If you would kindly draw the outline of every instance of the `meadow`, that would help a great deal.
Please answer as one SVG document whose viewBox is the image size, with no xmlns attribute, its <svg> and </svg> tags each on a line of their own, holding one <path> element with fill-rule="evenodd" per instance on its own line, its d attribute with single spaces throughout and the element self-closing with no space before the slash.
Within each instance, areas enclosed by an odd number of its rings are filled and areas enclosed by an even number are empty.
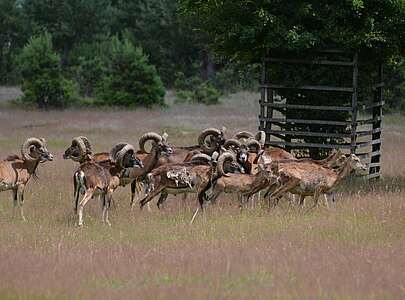
<svg viewBox="0 0 405 300">
<path fill-rule="evenodd" d="M 111 212 L 112 227 L 102 226 L 100 203 L 92 201 L 85 207 L 85 224 L 83 228 L 76 228 L 77 217 L 73 214 L 73 196 L 72 175 L 77 165 L 73 161 L 61 159 L 73 136 L 84 135 L 90 139 L 96 152 L 109 150 L 114 143 L 125 141 L 137 145 L 139 136 L 146 131 L 167 132 L 173 145 L 195 145 L 197 134 L 204 128 L 226 126 L 231 134 L 240 129 L 257 131 L 258 95 L 245 92 L 226 97 L 219 106 L 175 105 L 163 109 L 123 111 L 111 109 L 89 110 L 72 110 L 45 112 L 20 110 L 0 103 L 0 157 L 19 152 L 20 146 L 27 136 L 46 137 L 49 149 L 56 157 L 53 162 L 41 164 L 38 172 L 39 178 L 30 182 L 26 191 L 25 210 L 27 222 L 23 222 L 13 214 L 11 192 L 0 193 L 0 299 L 253 299 L 405 299 L 405 117 L 398 115 L 385 117 L 383 140 L 382 180 L 370 183 L 360 180 L 345 182 L 338 191 L 336 205 L 329 209 L 322 205 L 307 214 L 286 203 L 271 211 L 258 205 L 240 212 L 234 197 L 228 196 L 222 197 L 218 204 L 208 208 L 204 217 L 200 215 L 191 227 L 189 221 L 196 202 L 193 196 L 184 201 L 179 197 L 171 197 L 163 209 L 159 211 L 152 203 L 152 212 L 129 209 L 129 187 L 118 189 L 114 196 L 116 206 Z"/>
</svg>

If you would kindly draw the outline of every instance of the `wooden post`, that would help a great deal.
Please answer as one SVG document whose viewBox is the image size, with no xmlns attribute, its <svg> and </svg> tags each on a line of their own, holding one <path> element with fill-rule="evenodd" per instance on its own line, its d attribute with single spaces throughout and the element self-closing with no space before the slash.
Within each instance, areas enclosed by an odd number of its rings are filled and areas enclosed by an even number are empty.
<svg viewBox="0 0 405 300">
<path fill-rule="evenodd" d="M 266 89 L 265 85 L 266 71 L 266 62 L 264 57 L 262 62 L 261 79 L 261 85 L 260 90 L 261 94 L 260 103 L 260 116 L 259 114 L 260 121 L 259 126 L 259 130 L 264 130 L 265 128 L 265 123 L 264 119 L 265 115 L 265 104 L 267 100 L 266 99 Z"/>
<path fill-rule="evenodd" d="M 370 174 L 370 178 L 380 178 L 380 170 L 381 148 L 381 132 L 382 116 L 383 94 L 383 84 L 384 80 L 383 67 L 383 63 L 380 63 L 379 66 L 378 77 L 378 81 L 375 88 L 374 97 L 373 118 L 373 123 L 372 144 L 371 163 L 369 172 Z"/>
<path fill-rule="evenodd" d="M 358 107 L 357 109 L 358 91 L 358 54 L 356 51 L 353 55 L 353 72 L 352 85 L 353 89 L 352 96 L 352 104 L 351 102 L 352 107 L 351 138 L 351 153 L 354 154 L 356 153 L 356 142 L 357 120 L 357 115 Z"/>
</svg>

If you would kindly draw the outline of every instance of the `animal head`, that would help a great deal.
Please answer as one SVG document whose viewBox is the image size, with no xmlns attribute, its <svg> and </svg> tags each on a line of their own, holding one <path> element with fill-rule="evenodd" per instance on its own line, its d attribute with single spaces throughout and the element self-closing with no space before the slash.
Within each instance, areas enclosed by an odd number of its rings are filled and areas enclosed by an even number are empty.
<svg viewBox="0 0 405 300">
<path fill-rule="evenodd" d="M 24 143 L 21 148 L 21 153 L 24 160 L 29 161 L 38 161 L 42 163 L 46 161 L 51 161 L 53 160 L 53 156 L 49 151 L 47 148 L 46 140 L 43 138 L 38 138 L 32 137 L 27 139 Z"/>
<path fill-rule="evenodd" d="M 129 144 L 125 143 L 120 143 L 116 145 L 115 145 L 110 152 L 110 160 L 114 163 L 119 167 L 124 168 L 130 168 L 135 167 L 142 168 L 143 166 L 142 162 L 135 156 L 135 150 L 133 146 Z"/>
<path fill-rule="evenodd" d="M 210 154 L 215 151 L 218 151 L 222 145 L 224 145 L 226 138 L 225 140 L 225 135 L 226 129 L 224 126 L 221 130 L 214 128 L 208 128 L 202 131 L 198 138 L 198 143 L 202 148 L 205 152 Z"/>
<path fill-rule="evenodd" d="M 366 174 L 366 173 L 368 170 L 367 166 L 361 162 L 361 161 L 358 156 L 357 156 L 354 154 L 350 154 L 347 159 L 348 159 L 348 162 L 353 170 L 355 172 L 362 175 Z"/>
<path fill-rule="evenodd" d="M 244 173 L 244 169 L 243 168 L 237 161 L 235 153 L 232 151 L 226 151 L 219 156 L 217 164 L 217 173 L 223 176 L 229 176 L 228 173 Z"/>
<path fill-rule="evenodd" d="M 86 156 L 87 155 L 91 155 L 92 152 L 91 145 L 87 137 L 81 136 L 77 137 L 75 137 L 72 141 L 71 146 L 68 147 L 65 151 L 63 155 L 64 160 L 65 159 L 71 159 L 75 161 L 82 161 Z"/>
<path fill-rule="evenodd" d="M 276 174 L 274 174 L 272 169 L 270 165 L 267 165 L 261 162 L 259 163 L 258 163 L 257 167 L 260 173 L 267 179 L 271 180 L 276 181 L 278 177 Z"/>
<path fill-rule="evenodd" d="M 153 148 L 159 153 L 165 155 L 170 155 L 174 152 L 173 151 L 172 147 L 167 142 L 168 135 L 169 134 L 165 133 L 162 135 L 152 132 L 148 132 L 141 136 L 140 140 L 139 141 L 139 145 L 140 151 L 144 152 L 145 153 L 149 153 L 145 150 L 145 146 L 148 141 L 151 141 L 152 145 L 152 149 Z"/>
</svg>

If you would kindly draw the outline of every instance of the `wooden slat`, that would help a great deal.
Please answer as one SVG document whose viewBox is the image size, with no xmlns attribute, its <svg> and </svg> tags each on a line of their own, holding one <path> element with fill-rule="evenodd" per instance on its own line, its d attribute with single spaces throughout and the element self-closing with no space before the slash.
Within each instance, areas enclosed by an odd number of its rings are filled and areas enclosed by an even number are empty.
<svg viewBox="0 0 405 300">
<path fill-rule="evenodd" d="M 267 130 L 266 133 L 273 134 L 273 135 L 278 134 L 285 134 L 293 136 L 304 136 L 323 137 L 332 137 L 343 138 L 347 138 L 351 136 L 350 133 L 337 133 L 317 132 L 297 131 L 277 130 Z"/>
<path fill-rule="evenodd" d="M 280 146 L 300 147 L 320 148 L 324 148 L 335 149 L 339 148 L 340 149 L 350 149 L 350 144 L 329 144 L 309 143 L 289 142 L 279 141 L 272 141 L 268 143 L 267 144 L 267 145 Z"/>
<path fill-rule="evenodd" d="M 270 57 L 265 59 L 268 62 L 279 62 L 283 63 L 300 64 L 324 65 L 339 66 L 352 66 L 353 62 L 338 61 L 332 60 L 312 60 L 296 59 L 280 58 L 276 58 Z"/>
<path fill-rule="evenodd" d="M 380 167 L 381 166 L 381 162 L 376 162 L 374 163 L 370 163 L 369 166 L 368 164 L 369 168 Z"/>
<path fill-rule="evenodd" d="M 379 107 L 385 105 L 385 101 L 381 101 L 367 105 L 362 105 L 360 108 L 363 110 L 367 110 L 372 108 Z"/>
<path fill-rule="evenodd" d="M 381 121 L 383 117 L 379 116 L 374 118 L 363 120 L 357 120 L 357 123 L 358 125 L 371 124 L 375 122 Z"/>
<path fill-rule="evenodd" d="M 261 121 L 277 122 L 284 123 L 288 123 L 307 124 L 311 124 L 330 125 L 343 126 L 352 124 L 348 121 L 337 121 L 319 120 L 315 120 L 299 119 L 295 119 L 275 118 L 260 118 Z"/>
<path fill-rule="evenodd" d="M 367 175 L 367 179 L 371 179 L 380 177 L 380 173 L 379 172 L 375 172 L 377 173 L 374 173 Z"/>
<path fill-rule="evenodd" d="M 371 144 L 373 145 L 377 144 L 381 144 L 381 139 L 375 139 L 377 140 L 372 140 Z"/>
<path fill-rule="evenodd" d="M 268 106 L 276 108 L 304 109 L 313 110 L 319 110 L 346 111 L 351 111 L 352 109 L 351 107 L 337 106 L 328 106 L 308 105 L 289 104 L 283 103 L 264 103 L 260 102 L 260 104 L 264 106 Z"/>
<path fill-rule="evenodd" d="M 375 129 L 368 130 L 362 131 L 358 131 L 356 132 L 356 136 L 365 136 L 374 134 L 382 131 L 382 129 L 381 128 L 377 128 Z"/>
<path fill-rule="evenodd" d="M 385 84 L 384 82 L 379 82 L 381 83 L 377 83 L 372 86 L 373 89 L 382 88 L 386 85 Z"/>
<path fill-rule="evenodd" d="M 356 147 L 360 148 L 370 146 L 371 144 L 371 142 L 357 142 L 356 145 Z"/>
<path fill-rule="evenodd" d="M 382 152 L 381 154 L 381 150 L 376 150 L 378 151 L 371 152 L 370 155 L 371 157 L 380 156 L 381 156 Z"/>
<path fill-rule="evenodd" d="M 311 85 L 297 86 L 289 86 L 278 84 L 269 84 L 265 85 L 262 85 L 261 88 L 283 89 L 291 89 L 310 90 L 325 91 L 344 92 L 348 92 L 352 93 L 353 92 L 353 88 L 349 87 L 345 87 L 325 86 L 315 86 Z"/>
</svg>

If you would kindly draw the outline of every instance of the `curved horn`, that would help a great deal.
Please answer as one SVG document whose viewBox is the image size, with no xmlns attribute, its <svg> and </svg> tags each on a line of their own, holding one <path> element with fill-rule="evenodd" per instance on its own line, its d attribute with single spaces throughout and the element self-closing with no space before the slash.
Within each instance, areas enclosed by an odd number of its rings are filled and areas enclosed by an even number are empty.
<svg viewBox="0 0 405 300">
<path fill-rule="evenodd" d="M 248 147 L 249 151 L 251 151 L 257 153 L 261 150 L 262 146 L 259 141 L 258 141 L 254 139 L 250 139 L 244 144 Z"/>
<path fill-rule="evenodd" d="M 210 163 L 212 159 L 211 156 L 208 155 L 203 153 L 198 153 L 191 157 L 190 162 L 195 162 L 204 161 Z"/>
<path fill-rule="evenodd" d="M 229 176 L 224 170 L 224 165 L 225 161 L 229 159 L 233 161 L 236 161 L 236 156 L 234 153 L 227 151 L 220 155 L 219 159 L 218 157 L 217 167 L 217 171 L 220 175 L 225 176 Z"/>
<path fill-rule="evenodd" d="M 117 155 L 117 153 L 123 149 L 127 144 L 128 143 L 118 143 L 112 148 L 109 154 L 109 159 L 110 157 L 111 162 L 116 163 Z"/>
<path fill-rule="evenodd" d="M 32 137 L 30 138 L 29 138 L 22 144 L 21 149 L 21 153 L 23 160 L 31 161 L 38 160 L 30 155 L 30 147 L 33 145 L 40 147 L 44 145 L 44 142 L 38 138 Z"/>
<path fill-rule="evenodd" d="M 133 146 L 129 144 L 126 144 L 121 150 L 116 153 L 115 162 L 116 160 L 116 165 L 122 168 L 124 167 L 123 164 L 123 160 L 125 155 L 130 151 L 135 152 L 135 150 Z"/>
<path fill-rule="evenodd" d="M 247 139 L 252 138 L 254 137 L 253 133 L 252 133 L 248 131 L 239 131 L 241 132 L 237 132 L 234 136 L 234 138 L 239 140 L 242 139 Z"/>
<path fill-rule="evenodd" d="M 157 143 L 161 142 L 162 140 L 162 136 L 154 132 L 148 132 L 144 134 L 143 134 L 139 140 L 139 147 L 140 151 L 144 153 L 148 153 L 145 149 L 145 145 L 147 141 L 151 140 Z"/>
<path fill-rule="evenodd" d="M 228 149 L 233 146 L 236 148 L 240 148 L 242 145 L 242 143 L 236 139 L 232 138 L 227 140 L 226 140 L 224 144 L 224 148 L 227 149 Z"/>
<path fill-rule="evenodd" d="M 80 154 L 80 156 L 91 153 L 91 146 L 89 141 L 86 137 L 80 136 L 79 137 L 75 137 L 72 141 L 72 146 L 78 146 Z"/>
<path fill-rule="evenodd" d="M 198 143 L 205 151 L 210 152 L 215 151 L 216 149 L 215 145 L 212 145 L 208 146 L 205 142 L 205 141 L 207 137 L 212 135 L 217 137 L 222 135 L 222 132 L 219 130 L 215 128 L 208 128 L 204 130 L 203 130 L 201 134 L 198 137 Z"/>
<path fill-rule="evenodd" d="M 262 148 L 265 145 L 266 135 L 264 131 L 260 131 L 256 134 L 255 138 L 260 144 Z"/>
</svg>

